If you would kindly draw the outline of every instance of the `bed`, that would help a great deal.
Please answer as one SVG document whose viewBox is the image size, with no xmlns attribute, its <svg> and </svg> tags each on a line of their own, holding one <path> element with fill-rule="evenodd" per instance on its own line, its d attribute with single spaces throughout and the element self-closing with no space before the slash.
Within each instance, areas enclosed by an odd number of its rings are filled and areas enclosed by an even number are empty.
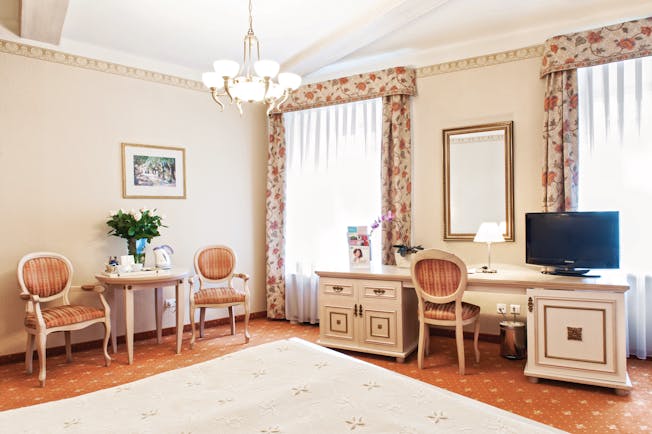
<svg viewBox="0 0 652 434">
<path fill-rule="evenodd" d="M 547 433 L 560 431 L 536 422 L 296 338 L 291 338 L 252 347 L 199 364 L 163 373 L 131 383 L 67 399 L 0 412 L 0 432 L 15 433 L 325 433 L 351 432 L 384 433 L 468 432 L 529 433 Z"/>
</svg>

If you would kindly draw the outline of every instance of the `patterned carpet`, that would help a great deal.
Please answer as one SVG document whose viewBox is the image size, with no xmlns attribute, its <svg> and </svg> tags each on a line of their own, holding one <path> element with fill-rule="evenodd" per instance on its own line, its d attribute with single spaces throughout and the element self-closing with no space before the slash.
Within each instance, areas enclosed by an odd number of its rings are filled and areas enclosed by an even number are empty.
<svg viewBox="0 0 652 434">
<path fill-rule="evenodd" d="M 417 368 L 415 354 L 411 355 L 404 364 L 395 363 L 394 359 L 357 353 L 348 354 L 380 366 L 564 430 L 577 433 L 621 433 L 652 432 L 652 422 L 647 421 L 652 399 L 652 361 L 628 360 L 628 370 L 635 388 L 629 396 L 619 398 L 609 389 L 543 380 L 538 384 L 529 384 L 522 372 L 525 361 L 510 361 L 499 356 L 499 345 L 491 343 L 480 342 L 481 360 L 479 366 L 472 362 L 472 344 L 467 340 L 467 376 L 458 376 L 455 339 L 432 336 L 431 341 L 431 356 L 426 358 L 424 371 Z M 174 336 L 165 336 L 163 344 L 157 345 L 154 340 L 139 341 L 135 342 L 134 365 L 128 366 L 125 347 L 121 344 L 110 368 L 104 367 L 102 354 L 98 349 L 76 352 L 72 364 L 65 363 L 65 355 L 48 357 L 47 385 L 45 389 L 38 388 L 36 359 L 34 375 L 25 375 L 23 363 L 0 365 L 0 411 L 78 395 L 125 383 L 161 372 L 190 365 L 241 349 L 245 346 L 243 335 L 230 336 L 228 325 L 206 329 L 206 338 L 198 340 L 194 350 L 188 350 L 189 334 L 184 335 L 184 346 L 181 355 L 174 354 Z M 292 325 L 286 321 L 252 320 L 250 346 L 294 336 L 313 342 L 317 340 L 319 333 L 318 326 Z"/>
</svg>

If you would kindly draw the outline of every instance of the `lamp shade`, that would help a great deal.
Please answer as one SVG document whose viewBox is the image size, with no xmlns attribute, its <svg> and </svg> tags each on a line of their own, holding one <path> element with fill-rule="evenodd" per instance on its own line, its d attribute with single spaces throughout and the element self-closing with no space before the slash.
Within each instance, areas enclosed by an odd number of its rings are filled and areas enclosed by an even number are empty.
<svg viewBox="0 0 652 434">
<path fill-rule="evenodd" d="M 206 87 L 211 88 L 218 88 L 216 89 L 222 88 L 224 84 L 223 77 L 215 72 L 206 72 L 202 74 L 202 80 Z"/>
<path fill-rule="evenodd" d="M 503 232 L 501 231 L 500 227 L 497 223 L 493 222 L 483 222 L 480 226 L 473 241 L 476 242 L 493 243 L 500 242 L 504 242 Z"/>
<path fill-rule="evenodd" d="M 257 75 L 264 78 L 274 78 L 278 74 L 280 67 L 278 63 L 274 61 L 270 60 L 260 60 L 254 63 L 254 68 Z"/>
<path fill-rule="evenodd" d="M 226 77 L 231 78 L 235 77 L 238 73 L 240 69 L 240 65 L 236 62 L 231 60 L 218 60 L 214 62 L 214 69 L 217 74 L 221 77 Z"/>
<path fill-rule="evenodd" d="M 301 84 L 301 77 L 297 74 L 285 72 L 278 74 L 278 79 L 279 83 L 282 87 L 291 89 L 292 90 L 296 90 Z"/>
</svg>

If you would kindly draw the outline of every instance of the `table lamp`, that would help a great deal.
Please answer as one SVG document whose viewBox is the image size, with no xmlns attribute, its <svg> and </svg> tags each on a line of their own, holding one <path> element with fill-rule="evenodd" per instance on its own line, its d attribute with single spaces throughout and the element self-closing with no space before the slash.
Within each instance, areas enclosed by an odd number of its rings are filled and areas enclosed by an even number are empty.
<svg viewBox="0 0 652 434">
<path fill-rule="evenodd" d="M 498 271 L 491 268 L 491 243 L 504 242 L 503 232 L 501 230 L 499 225 L 494 222 L 482 222 L 473 241 L 476 242 L 482 242 L 487 243 L 488 251 L 488 262 L 487 266 L 483 266 L 480 270 L 485 273 L 495 273 Z"/>
</svg>

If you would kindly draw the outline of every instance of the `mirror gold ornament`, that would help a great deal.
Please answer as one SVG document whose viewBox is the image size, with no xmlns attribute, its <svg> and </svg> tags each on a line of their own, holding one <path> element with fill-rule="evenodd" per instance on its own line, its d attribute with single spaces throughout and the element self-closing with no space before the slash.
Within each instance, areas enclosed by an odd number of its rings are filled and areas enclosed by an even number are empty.
<svg viewBox="0 0 652 434">
<path fill-rule="evenodd" d="M 444 219 L 445 225 L 444 240 L 472 241 L 481 222 L 496 222 L 504 228 L 504 241 L 514 241 L 513 169 L 513 121 L 502 122 L 443 130 L 444 198 Z"/>
</svg>

